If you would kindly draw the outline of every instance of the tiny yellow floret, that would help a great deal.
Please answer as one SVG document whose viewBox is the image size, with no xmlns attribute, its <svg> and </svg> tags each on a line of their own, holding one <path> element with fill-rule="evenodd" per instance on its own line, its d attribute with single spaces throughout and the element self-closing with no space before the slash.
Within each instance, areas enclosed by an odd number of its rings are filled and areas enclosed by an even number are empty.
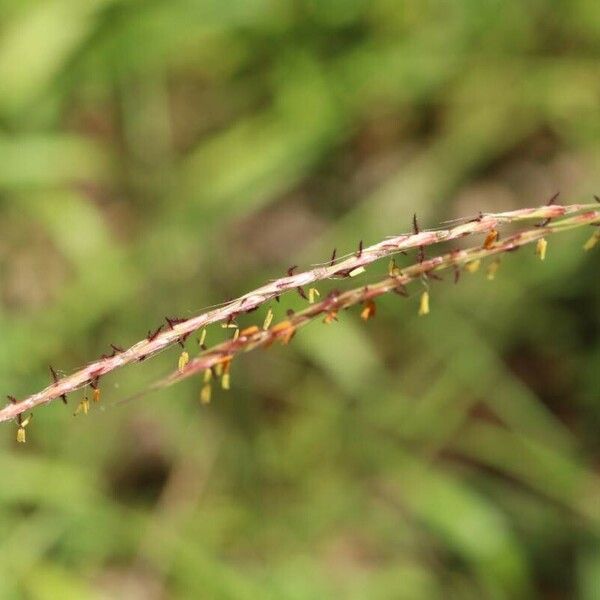
<svg viewBox="0 0 600 600">
<path fill-rule="evenodd" d="M 319 291 L 315 288 L 310 288 L 309 291 L 308 296 L 309 300 L 309 304 L 314 304 L 315 300 L 316 297 L 320 297 L 320 295 Z"/>
<path fill-rule="evenodd" d="M 189 356 L 188 352 L 184 351 L 180 355 L 178 363 L 178 369 L 180 373 L 184 370 L 186 366 L 189 362 Z"/>
<path fill-rule="evenodd" d="M 74 415 L 78 415 L 81 411 L 84 415 L 87 415 L 89 411 L 89 401 L 87 397 L 84 397 L 80 402 L 75 411 Z"/>
<path fill-rule="evenodd" d="M 547 246 L 548 244 L 545 238 L 541 238 L 537 241 L 536 248 L 536 254 L 539 256 L 540 260 L 545 261 Z"/>
<path fill-rule="evenodd" d="M 200 398 L 201 403 L 204 404 L 209 404 L 211 400 L 212 390 L 211 384 L 209 383 L 205 383 L 201 389 Z"/>
<path fill-rule="evenodd" d="M 94 403 L 99 402 L 100 400 L 101 393 L 99 388 L 95 388 L 94 390 L 93 388 L 92 397 Z"/>
<path fill-rule="evenodd" d="M 272 322 L 273 318 L 273 312 L 271 308 L 269 308 L 263 324 L 263 330 L 267 330 L 270 326 Z"/>
<path fill-rule="evenodd" d="M 429 303 L 429 295 L 428 291 L 424 291 L 421 296 L 419 308 L 418 313 L 419 316 L 423 316 L 429 314 L 430 310 Z"/>
<path fill-rule="evenodd" d="M 207 383 L 211 381 L 212 377 L 212 370 L 209 368 L 204 371 L 204 383 Z"/>
<path fill-rule="evenodd" d="M 376 306 L 373 300 L 367 300 L 365 303 L 363 308 L 360 314 L 361 318 L 366 321 L 375 316 L 376 312 Z"/>
<path fill-rule="evenodd" d="M 231 389 L 230 388 L 230 374 L 225 372 L 222 376 L 221 381 L 221 385 L 222 389 L 227 390 Z"/>
<path fill-rule="evenodd" d="M 206 328 L 203 328 L 200 334 L 200 339 L 199 337 L 198 344 L 201 346 L 203 346 L 205 342 L 207 333 Z"/>
</svg>

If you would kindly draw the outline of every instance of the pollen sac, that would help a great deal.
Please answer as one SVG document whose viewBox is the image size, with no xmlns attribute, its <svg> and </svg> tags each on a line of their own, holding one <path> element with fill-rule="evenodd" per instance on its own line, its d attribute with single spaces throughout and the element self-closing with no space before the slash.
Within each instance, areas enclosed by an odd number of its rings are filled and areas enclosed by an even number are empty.
<svg viewBox="0 0 600 600">
<path fill-rule="evenodd" d="M 388 265 L 388 275 L 391 277 L 396 277 L 402 274 L 401 273 L 401 272 L 398 266 L 397 266 L 394 258 L 390 258 Z"/>
<path fill-rule="evenodd" d="M 204 371 L 203 379 L 204 383 L 207 383 L 211 381 L 212 379 L 212 370 L 209 368 Z"/>
<path fill-rule="evenodd" d="M 491 249 L 498 238 L 498 232 L 496 229 L 492 229 L 487 234 L 483 244 L 483 248 L 486 249 Z"/>
<path fill-rule="evenodd" d="M 230 388 L 230 374 L 225 372 L 222 376 L 221 381 L 221 385 L 222 389 L 227 390 L 231 389 Z"/>
<path fill-rule="evenodd" d="M 495 279 L 496 274 L 500 266 L 500 259 L 496 259 L 490 263 L 487 268 L 486 274 L 487 280 L 491 281 Z"/>
<path fill-rule="evenodd" d="M 210 383 L 206 383 L 202 386 L 200 394 L 200 400 L 203 405 L 209 404 L 211 400 L 212 391 L 212 387 Z"/>
<path fill-rule="evenodd" d="M 16 437 L 16 441 L 19 443 L 26 443 L 26 432 L 25 427 L 26 429 L 32 418 L 31 414 L 23 420 L 19 414 L 18 419 L 18 427 Z"/>
<path fill-rule="evenodd" d="M 360 314 L 361 318 L 366 321 L 375 316 L 376 312 L 376 306 L 373 300 L 367 300 L 364 304 L 364 306 Z"/>
<path fill-rule="evenodd" d="M 207 333 L 206 328 L 203 328 L 200 334 L 200 336 L 198 342 L 199 346 L 201 346 L 201 347 L 205 344 L 206 336 Z"/>
<path fill-rule="evenodd" d="M 92 399 L 94 403 L 96 403 L 100 401 L 101 393 L 99 388 L 98 387 L 92 390 Z"/>
<path fill-rule="evenodd" d="M 355 277 L 365 272 L 366 270 L 364 266 L 360 266 L 351 270 L 348 274 L 349 277 Z"/>
<path fill-rule="evenodd" d="M 76 409 L 74 414 L 75 416 L 81 412 L 85 415 L 87 415 L 89 411 L 89 401 L 87 397 L 84 397 L 80 402 Z"/>
<path fill-rule="evenodd" d="M 320 295 L 319 291 L 315 288 L 310 288 L 308 294 L 308 298 L 309 304 L 314 304 L 315 302 L 316 297 L 320 297 Z"/>
<path fill-rule="evenodd" d="M 186 366 L 189 362 L 189 355 L 187 351 L 183 351 L 180 356 L 179 358 L 178 365 L 178 369 L 180 373 L 184 370 Z"/>
<path fill-rule="evenodd" d="M 328 325 L 338 320 L 337 316 L 338 314 L 338 310 L 334 309 L 328 312 L 325 316 L 322 322 Z"/>
<path fill-rule="evenodd" d="M 544 261 L 546 256 L 547 246 L 548 244 L 545 238 L 542 238 L 537 241 L 536 248 L 536 255 L 539 256 L 540 260 Z"/>
<path fill-rule="evenodd" d="M 263 324 L 263 330 L 267 330 L 270 326 L 272 322 L 273 318 L 273 312 L 271 308 L 269 308 Z"/>
<path fill-rule="evenodd" d="M 424 291 L 420 297 L 420 301 L 418 313 L 419 316 L 423 316 L 429 314 L 430 310 L 429 303 L 429 291 Z"/>
<path fill-rule="evenodd" d="M 475 259 L 477 260 L 470 261 L 465 264 L 465 270 L 470 273 L 474 273 L 478 271 L 481 264 L 481 260 L 479 259 Z"/>
<path fill-rule="evenodd" d="M 240 334 L 240 332 L 239 328 L 234 331 L 233 339 L 234 341 L 238 339 Z"/>
<path fill-rule="evenodd" d="M 587 240 L 583 247 L 585 251 L 588 251 L 594 248 L 600 241 L 600 231 L 595 231 L 593 235 Z"/>
</svg>

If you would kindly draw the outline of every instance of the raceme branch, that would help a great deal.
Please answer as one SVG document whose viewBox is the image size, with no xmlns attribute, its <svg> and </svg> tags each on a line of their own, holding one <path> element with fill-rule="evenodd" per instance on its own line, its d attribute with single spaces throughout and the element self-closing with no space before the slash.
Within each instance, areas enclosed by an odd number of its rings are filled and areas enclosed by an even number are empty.
<svg viewBox="0 0 600 600">
<path fill-rule="evenodd" d="M 98 401 L 100 397 L 98 382 L 103 375 L 132 362 L 138 362 L 176 343 L 183 345 L 188 336 L 212 323 L 225 321 L 235 328 L 234 320 L 239 315 L 251 312 L 270 300 L 277 299 L 285 292 L 295 290 L 312 303 L 308 308 L 273 326 L 266 323 L 263 329 L 255 327 L 249 331 L 236 329 L 236 339 L 221 344 L 190 361 L 186 351 L 181 354 L 178 371 L 157 385 L 164 386 L 201 371 L 211 369 L 226 374 L 223 387 L 229 386 L 228 368 L 232 357 L 239 352 L 272 343 L 277 340 L 289 341 L 297 329 L 322 314 L 327 323 L 335 319 L 338 310 L 360 303 L 366 303 L 361 316 L 368 318 L 374 310 L 373 299 L 382 294 L 394 290 L 402 294 L 405 285 L 416 278 L 435 278 L 435 271 L 452 267 L 456 270 L 464 265 L 471 270 L 482 258 L 510 251 L 538 240 L 538 255 L 545 256 L 545 235 L 591 224 L 598 224 L 600 217 L 596 204 L 554 205 L 554 196 L 548 205 L 503 213 L 483 214 L 447 229 L 420 231 L 415 215 L 413 222 L 413 232 L 389 238 L 369 247 L 363 247 L 362 241 L 353 254 L 337 259 L 334 252 L 329 262 L 303 273 L 294 274 L 295 266 L 289 269 L 288 274 L 221 306 L 189 319 L 166 319 L 167 324 L 149 332 L 147 337 L 125 350 L 114 346 L 112 353 L 63 378 L 58 378 L 52 369 L 54 383 L 20 402 L 9 396 L 10 403 L 0 411 L 0 422 L 15 418 L 19 421 L 20 436 L 24 439 L 25 423 L 21 416 L 25 412 L 59 397 L 66 399 L 66 395 L 85 386 L 91 386 L 93 400 Z M 389 277 L 378 283 L 343 292 L 336 292 L 319 302 L 314 302 L 316 290 L 311 287 L 308 297 L 303 288 L 320 280 L 351 278 L 363 272 L 366 266 L 377 260 L 402 253 L 413 248 L 418 248 L 418 263 L 400 271 L 393 262 Z M 485 234 L 484 245 L 465 250 L 458 250 L 429 259 L 425 259 L 425 247 L 475 234 Z M 500 241 L 498 230 L 502 225 L 538 220 L 535 228 L 518 233 Z M 425 291 L 421 298 L 420 315 L 428 312 L 429 294 Z M 76 410 L 86 413 L 90 405 L 86 398 Z M 597 230 L 586 246 L 596 244 Z"/>
</svg>

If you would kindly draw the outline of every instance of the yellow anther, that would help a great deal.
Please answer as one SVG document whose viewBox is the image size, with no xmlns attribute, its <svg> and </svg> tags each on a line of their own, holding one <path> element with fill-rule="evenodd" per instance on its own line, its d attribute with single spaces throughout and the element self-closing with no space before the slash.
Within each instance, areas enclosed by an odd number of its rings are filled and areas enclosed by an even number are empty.
<svg viewBox="0 0 600 600">
<path fill-rule="evenodd" d="M 100 401 L 100 399 L 101 393 L 99 388 L 94 388 L 92 394 L 92 399 L 95 403 Z"/>
<path fill-rule="evenodd" d="M 189 362 L 189 355 L 187 351 L 183 351 L 180 356 L 179 358 L 178 365 L 178 369 L 180 373 L 184 370 L 186 366 Z"/>
<path fill-rule="evenodd" d="M 269 308 L 263 324 L 263 330 L 267 330 L 270 326 L 272 322 L 273 318 L 273 312 L 271 308 Z"/>
<path fill-rule="evenodd" d="M 225 329 L 228 328 L 233 329 L 237 329 L 239 326 L 235 323 L 231 322 L 221 323 L 221 327 Z"/>
<path fill-rule="evenodd" d="M 400 275 L 401 271 L 398 266 L 397 266 L 394 258 L 390 258 L 388 265 L 388 275 L 391 277 L 395 277 Z"/>
<path fill-rule="evenodd" d="M 487 279 L 490 281 L 494 280 L 497 272 L 500 266 L 500 259 L 496 259 L 490 263 L 487 268 Z"/>
<path fill-rule="evenodd" d="M 80 402 L 75 411 L 74 415 L 78 415 L 81 411 L 84 415 L 87 415 L 89 411 L 89 401 L 87 397 L 84 397 Z"/>
<path fill-rule="evenodd" d="M 330 310 L 326 315 L 323 320 L 324 323 L 329 325 L 330 324 L 334 321 L 338 321 L 337 317 L 338 311 L 336 310 Z"/>
<path fill-rule="evenodd" d="M 212 377 L 212 370 L 209 368 L 204 371 L 204 375 L 203 380 L 204 378 L 204 383 L 207 383 L 211 381 Z"/>
<path fill-rule="evenodd" d="M 430 310 L 429 303 L 429 291 L 424 291 L 420 298 L 419 310 L 418 311 L 419 316 L 423 316 L 429 314 Z"/>
<path fill-rule="evenodd" d="M 491 249 L 498 238 L 498 231 L 494 229 L 493 229 L 488 232 L 484 241 L 483 246 L 484 249 Z"/>
<path fill-rule="evenodd" d="M 360 313 L 361 319 L 365 320 L 365 321 L 375 316 L 376 312 L 376 306 L 373 300 L 367 300 L 364 305 L 364 307 Z"/>
<path fill-rule="evenodd" d="M 479 268 L 481 264 L 481 260 L 480 259 L 476 259 L 465 264 L 465 270 L 470 273 L 475 273 Z"/>
<path fill-rule="evenodd" d="M 365 267 L 363 266 L 359 266 L 352 270 L 348 273 L 349 277 L 355 277 L 361 274 L 366 271 Z"/>
<path fill-rule="evenodd" d="M 19 415 L 18 427 L 16 437 L 16 441 L 19 443 L 26 443 L 26 433 L 25 429 L 32 419 L 32 415 L 31 414 L 23 420 Z"/>
<path fill-rule="evenodd" d="M 320 297 L 320 295 L 319 291 L 315 288 L 310 288 L 308 293 L 309 303 L 310 304 L 314 304 L 315 300 L 315 297 Z"/>
<path fill-rule="evenodd" d="M 600 230 L 598 230 L 594 232 L 594 233 L 586 242 L 583 247 L 585 251 L 588 251 L 595 247 L 600 241 Z"/>
<path fill-rule="evenodd" d="M 24 427 L 23 426 L 19 426 L 17 430 L 16 439 L 17 443 L 25 443 L 26 441 L 26 432 Z"/>
<path fill-rule="evenodd" d="M 234 333 L 233 338 L 234 341 L 238 339 L 240 334 L 240 332 L 239 328 L 237 329 L 236 329 Z"/>
<path fill-rule="evenodd" d="M 204 345 L 206 338 L 207 333 L 206 328 L 203 328 L 200 334 L 200 337 L 198 342 L 200 346 Z"/>
<path fill-rule="evenodd" d="M 227 390 L 231 389 L 230 388 L 230 374 L 225 372 L 222 376 L 221 381 L 221 385 L 222 389 Z"/>
<path fill-rule="evenodd" d="M 200 396 L 200 400 L 202 404 L 209 404 L 211 400 L 212 391 L 212 387 L 210 383 L 205 383 L 201 389 Z"/>
<path fill-rule="evenodd" d="M 536 248 L 536 253 L 542 261 L 545 260 L 547 247 L 548 244 L 545 238 L 541 238 L 537 241 Z"/>
</svg>

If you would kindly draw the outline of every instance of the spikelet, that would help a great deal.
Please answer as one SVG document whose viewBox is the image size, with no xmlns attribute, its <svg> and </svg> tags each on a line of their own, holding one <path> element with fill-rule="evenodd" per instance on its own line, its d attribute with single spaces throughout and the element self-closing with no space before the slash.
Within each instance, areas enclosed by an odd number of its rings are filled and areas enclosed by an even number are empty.
<svg viewBox="0 0 600 600">
<path fill-rule="evenodd" d="M 418 313 L 419 316 L 423 316 L 429 314 L 430 310 L 429 303 L 429 291 L 424 291 L 420 297 L 420 301 Z"/>
<path fill-rule="evenodd" d="M 205 343 L 207 332 L 206 328 L 203 328 L 200 334 L 200 336 L 198 342 L 199 346 L 201 346 L 202 347 Z"/>
<path fill-rule="evenodd" d="M 320 297 L 320 293 L 317 289 L 313 287 L 314 288 L 310 288 L 308 294 L 309 304 L 314 304 L 315 302 L 316 297 Z"/>
<path fill-rule="evenodd" d="M 32 418 L 33 414 L 31 414 L 23 420 L 19 415 L 18 420 L 18 427 L 16 435 L 16 441 L 19 443 L 26 443 L 26 431 L 25 429 L 30 422 Z"/>
<path fill-rule="evenodd" d="M 209 383 L 212 379 L 212 370 L 209 368 L 204 371 L 203 379 L 204 383 Z"/>
<path fill-rule="evenodd" d="M 178 363 L 178 369 L 181 374 L 189 362 L 189 356 L 188 352 L 184 351 L 180 355 Z"/>
<path fill-rule="evenodd" d="M 538 257 L 539 255 L 540 260 L 544 261 L 546 256 L 546 252 L 548 243 L 545 238 L 541 238 L 537 241 L 536 248 L 536 253 Z"/>
<path fill-rule="evenodd" d="M 483 248 L 487 250 L 491 249 L 498 238 L 498 231 L 495 229 L 493 229 L 488 232 L 483 244 Z"/>
</svg>

